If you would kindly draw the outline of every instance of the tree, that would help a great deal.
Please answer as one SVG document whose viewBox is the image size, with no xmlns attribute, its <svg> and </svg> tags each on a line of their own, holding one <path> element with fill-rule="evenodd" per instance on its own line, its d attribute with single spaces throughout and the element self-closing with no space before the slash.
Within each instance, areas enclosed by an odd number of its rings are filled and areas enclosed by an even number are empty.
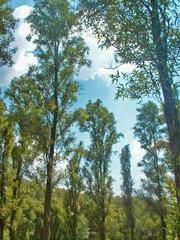
<svg viewBox="0 0 180 240">
<path fill-rule="evenodd" d="M 0 100 L 0 240 L 4 240 L 4 231 L 7 218 L 8 214 L 8 208 L 7 204 L 9 200 L 7 196 L 9 195 L 8 191 L 9 191 L 8 185 L 11 183 L 10 176 L 10 170 L 9 165 L 10 167 L 10 158 L 12 150 L 13 142 L 13 125 L 9 118 L 9 116 L 6 111 L 6 107 L 1 98 Z"/>
<path fill-rule="evenodd" d="M 134 99 L 141 99 L 145 96 L 151 95 L 161 97 L 163 94 L 163 101 L 164 113 L 167 125 L 172 157 L 173 169 L 175 177 L 177 202 L 179 207 L 179 217 L 180 215 L 180 126 L 180 122 L 178 117 L 177 98 L 177 85 L 175 80 L 178 75 L 180 50 L 179 33 L 179 19 L 178 17 L 179 1 L 163 0 L 132 1 L 120 0 L 100 1 L 89 0 L 85 1 L 80 1 L 80 7 L 81 13 L 84 13 L 85 19 L 85 23 L 93 28 L 95 33 L 99 40 L 102 47 L 115 47 L 115 58 L 117 65 L 128 63 L 136 65 L 134 71 L 130 74 L 124 74 L 124 81 L 120 82 L 121 76 L 119 72 L 111 78 L 117 83 L 117 98 L 122 97 L 126 97 Z M 180 239 L 180 217 L 179 219 L 179 228 L 177 231 L 178 238 Z"/>
<path fill-rule="evenodd" d="M 69 1 L 56 0 L 52 1 L 43 0 L 41 1 L 35 1 L 34 9 L 28 19 L 31 26 L 32 32 L 35 36 L 34 42 L 37 44 L 36 55 L 39 60 L 38 73 L 31 74 L 31 78 L 35 78 L 37 82 L 37 85 L 42 95 L 44 102 L 46 117 L 47 140 L 46 144 L 46 158 L 47 176 L 44 207 L 44 220 L 42 236 L 43 240 L 50 240 L 50 220 L 51 204 L 53 181 L 53 176 L 55 160 L 62 145 L 60 142 L 60 134 L 66 134 L 66 130 L 71 126 L 73 117 L 68 116 L 67 110 L 76 99 L 76 95 L 78 88 L 77 84 L 73 79 L 73 75 L 77 73 L 80 67 L 88 63 L 85 57 L 87 52 L 87 48 L 84 43 L 83 39 L 77 34 L 75 34 L 75 29 L 78 23 L 77 15 L 72 10 Z M 30 35 L 28 39 L 32 39 Z"/>
<path fill-rule="evenodd" d="M 34 163 L 42 152 L 38 139 L 34 137 L 35 135 L 35 123 L 32 128 L 33 121 L 40 120 L 38 113 L 35 119 L 35 114 L 31 114 L 29 104 L 31 104 L 31 110 L 35 112 L 33 101 L 33 94 L 31 91 L 30 87 L 29 90 L 32 94 L 32 99 L 31 103 L 29 101 L 30 99 L 27 93 L 27 87 L 28 89 L 27 81 L 17 82 L 24 78 L 20 77 L 20 79 L 14 79 L 5 93 L 7 100 L 8 98 L 9 106 L 8 110 L 11 121 L 14 126 L 14 135 L 16 136 L 14 140 L 11 154 L 12 182 L 11 189 L 12 195 L 11 197 L 10 218 L 8 226 L 9 230 L 9 236 L 10 240 L 16 239 L 16 232 L 18 224 L 18 216 L 21 207 L 23 203 L 23 187 L 22 187 L 24 180 L 29 178 L 29 172 L 32 167 Z M 32 84 L 32 89 L 34 86 Z M 17 93 L 19 90 L 19 94 Z"/>
<path fill-rule="evenodd" d="M 165 188 L 165 184 L 167 168 L 166 159 L 160 155 L 162 155 L 162 148 L 160 144 L 164 137 L 164 131 L 162 127 L 162 123 L 158 107 L 152 102 L 148 102 L 141 107 L 137 109 L 138 112 L 136 124 L 134 128 L 134 133 L 140 142 L 142 147 L 146 152 L 142 160 L 139 164 L 140 167 L 143 167 L 143 171 L 146 177 L 147 178 L 142 180 L 143 193 L 142 193 L 145 197 L 150 206 L 154 208 L 156 214 L 159 216 L 161 224 L 162 238 L 164 240 L 166 240 L 166 233 L 167 229 L 166 225 L 166 212 L 165 199 L 166 193 Z"/>
<path fill-rule="evenodd" d="M 67 213 L 67 222 L 69 235 L 70 239 L 75 240 L 79 239 L 78 238 L 77 230 L 78 226 L 79 208 L 79 197 L 80 193 L 82 190 L 82 179 L 81 170 L 80 166 L 82 157 L 83 157 L 84 153 L 83 147 L 81 142 L 77 148 L 74 151 L 73 155 L 70 159 L 68 163 L 67 170 L 67 178 L 66 182 L 67 188 L 67 192 L 65 196 L 65 206 Z"/>
<path fill-rule="evenodd" d="M 13 32 L 15 28 L 16 22 L 12 14 L 12 9 L 8 6 L 9 0 L 1 0 L 0 3 L 0 66 L 6 65 L 11 66 L 13 62 L 12 57 L 15 52 L 16 52 L 16 48 L 15 47 L 11 47 L 10 44 L 14 41 Z"/>
<path fill-rule="evenodd" d="M 28 178 L 28 172 L 30 171 L 30 167 L 32 167 L 34 161 L 39 153 L 35 142 L 33 142 L 33 138 L 29 138 L 31 137 L 24 134 L 28 134 L 24 132 L 20 134 L 22 135 L 16 135 L 19 137 L 19 141 L 15 142 L 12 151 L 11 159 L 12 163 L 12 170 L 13 182 L 11 188 L 12 194 L 11 201 L 11 205 L 9 225 L 9 236 L 10 240 L 15 240 L 16 238 L 16 231 L 18 223 L 18 214 L 23 202 L 22 185 L 25 178 L 25 177 Z"/>
<path fill-rule="evenodd" d="M 122 189 L 123 199 L 123 203 L 126 216 L 126 222 L 125 235 L 125 239 L 129 239 L 133 240 L 135 239 L 134 234 L 135 224 L 135 220 L 134 213 L 132 196 L 133 190 L 133 182 L 131 174 L 131 168 L 130 170 L 131 165 L 130 160 L 131 156 L 129 148 L 129 145 L 125 145 L 121 152 L 120 158 L 121 168 L 121 173 L 123 178 L 123 182 L 121 187 Z"/>
<path fill-rule="evenodd" d="M 84 172 L 85 184 L 85 191 L 88 196 L 93 203 L 95 207 L 93 214 L 94 218 L 90 220 L 92 220 L 96 226 L 100 240 L 106 240 L 106 231 L 105 222 L 108 212 L 109 205 L 112 197 L 112 178 L 109 174 L 109 167 L 111 159 L 112 149 L 113 146 L 117 141 L 120 135 L 116 131 L 115 122 L 113 114 L 108 112 L 106 108 L 102 106 L 102 102 L 98 99 L 94 104 L 90 100 L 86 106 L 85 110 L 80 109 L 80 127 L 81 131 L 89 133 L 91 143 L 89 147 L 86 152 L 85 157 L 86 161 L 83 172 Z M 91 205 L 91 209 L 94 207 Z"/>
</svg>

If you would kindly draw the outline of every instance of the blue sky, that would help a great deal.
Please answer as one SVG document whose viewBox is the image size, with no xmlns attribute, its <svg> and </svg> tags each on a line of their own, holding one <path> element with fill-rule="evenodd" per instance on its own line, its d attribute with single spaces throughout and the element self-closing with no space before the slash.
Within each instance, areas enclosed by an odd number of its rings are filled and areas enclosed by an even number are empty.
<svg viewBox="0 0 180 240">
<path fill-rule="evenodd" d="M 134 137 L 132 129 L 135 123 L 136 115 L 136 111 L 137 103 L 128 100 L 122 101 L 123 100 L 116 101 L 114 100 L 115 94 L 115 86 L 112 85 L 109 76 L 113 70 L 109 70 L 105 67 L 113 63 L 113 49 L 103 50 L 98 49 L 97 40 L 93 37 L 91 33 L 85 33 L 84 36 L 87 43 L 90 49 L 90 53 L 89 57 L 92 62 L 92 65 L 90 69 L 84 68 L 80 71 L 79 79 L 83 89 L 78 99 L 77 106 L 84 106 L 90 98 L 93 102 L 98 98 L 102 100 L 104 105 L 113 113 L 117 122 L 117 129 L 124 134 L 124 139 L 121 139 L 119 143 L 114 147 L 114 150 L 119 152 L 118 154 L 112 156 L 112 160 L 111 173 L 115 180 L 113 187 L 116 194 L 120 193 L 120 166 L 118 157 L 122 147 L 126 144 L 130 144 L 130 146 L 132 157 L 132 174 L 134 179 L 135 187 L 139 189 L 140 183 L 140 177 L 143 175 L 137 167 L 137 162 L 141 160 L 143 152 L 139 144 Z M 16 42 L 15 43 L 19 48 L 14 58 L 15 63 L 11 69 L 6 67 L 0 68 L 1 80 L 0 85 L 2 88 L 6 87 L 12 78 L 20 75 L 27 71 L 29 64 L 36 64 L 36 60 L 31 52 L 35 46 L 26 41 L 25 37 L 27 36 L 30 30 L 28 24 L 24 22 L 24 18 L 28 15 L 34 2 L 30 0 L 14 0 L 12 3 L 15 17 L 20 18 L 19 24 L 15 33 Z M 127 64 L 120 67 L 120 70 L 126 72 L 131 71 L 134 67 Z"/>
</svg>

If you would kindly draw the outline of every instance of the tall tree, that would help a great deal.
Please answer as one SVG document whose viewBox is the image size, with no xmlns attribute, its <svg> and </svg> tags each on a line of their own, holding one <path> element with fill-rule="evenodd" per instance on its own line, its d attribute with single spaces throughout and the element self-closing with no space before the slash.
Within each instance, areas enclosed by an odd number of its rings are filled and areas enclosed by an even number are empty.
<svg viewBox="0 0 180 240">
<path fill-rule="evenodd" d="M 9 236 L 10 240 L 16 239 L 16 231 L 18 224 L 18 215 L 20 211 L 21 207 L 23 203 L 23 199 L 22 193 L 23 183 L 29 176 L 29 171 L 33 164 L 35 159 L 37 159 L 40 154 L 42 154 L 42 149 L 41 149 L 37 138 L 34 137 L 35 130 L 34 132 L 35 124 L 32 128 L 33 121 L 40 120 L 38 113 L 36 118 L 32 115 L 30 111 L 29 104 L 31 104 L 31 111 L 34 111 L 33 97 L 32 89 L 30 88 L 28 89 L 32 94 L 32 99 L 29 98 L 27 92 L 28 85 L 26 81 L 22 81 L 22 85 L 18 83 L 19 79 L 14 79 L 5 93 L 7 99 L 9 103 L 8 105 L 9 107 L 8 111 L 10 116 L 10 118 L 14 125 L 14 131 L 15 137 L 12 150 L 11 159 L 12 176 L 13 180 L 11 188 L 12 195 L 11 198 L 11 210 L 9 224 Z M 32 88 L 35 86 L 32 84 Z M 30 103 L 29 100 L 33 100 Z M 40 124 L 43 122 L 39 122 Z"/>
<path fill-rule="evenodd" d="M 82 38 L 76 33 L 75 35 L 75 30 L 78 24 L 78 18 L 71 8 L 69 1 L 56 0 L 54 1 L 43 0 L 39 1 L 35 1 L 34 9 L 28 19 L 32 30 L 32 34 L 35 34 L 35 38 L 34 42 L 37 44 L 36 55 L 39 60 L 39 72 L 35 77 L 38 83 L 39 80 L 39 88 L 44 98 L 45 112 L 47 113 L 46 118 L 48 121 L 47 125 L 48 133 L 48 146 L 46 146 L 47 166 L 47 175 L 44 208 L 44 220 L 42 238 L 44 240 L 50 240 L 50 224 L 51 202 L 52 196 L 53 176 L 55 160 L 61 147 L 60 140 L 59 141 L 60 135 L 59 133 L 64 134 L 72 122 L 72 118 L 68 117 L 67 110 L 72 104 L 76 100 L 77 86 L 73 79 L 73 75 L 77 73 L 80 67 L 88 63 L 85 57 L 87 49 Z"/>
<path fill-rule="evenodd" d="M 123 197 L 123 203 L 126 217 L 125 230 L 125 239 L 129 239 L 134 240 L 135 238 L 134 234 L 135 226 L 135 220 L 133 202 L 133 195 L 132 197 L 133 189 L 133 182 L 131 174 L 131 165 L 130 160 L 131 156 L 129 148 L 129 145 L 125 145 L 121 152 L 120 158 L 121 168 L 121 173 L 123 178 L 122 187 L 121 185 Z"/>
<path fill-rule="evenodd" d="M 15 28 L 16 22 L 12 14 L 12 10 L 9 6 L 9 0 L 1 0 L 0 3 L 0 66 L 7 65 L 11 66 L 13 62 L 12 57 L 15 52 L 16 52 L 16 48 L 11 46 L 10 46 L 14 39 L 13 32 Z"/>
<path fill-rule="evenodd" d="M 120 135 L 116 132 L 116 123 L 113 114 L 108 111 L 102 104 L 103 103 L 99 100 L 93 103 L 90 100 L 85 109 L 80 111 L 80 118 L 81 116 L 80 127 L 81 131 L 89 133 L 91 143 L 85 155 L 86 161 L 84 168 L 85 187 L 85 191 L 89 197 L 95 205 L 94 217 L 93 221 L 96 225 L 99 237 L 99 239 L 104 240 L 106 239 L 106 229 L 105 222 L 108 212 L 108 210 L 112 195 L 112 178 L 109 174 L 109 166 L 111 161 L 112 147 L 117 141 Z"/>
<path fill-rule="evenodd" d="M 164 130 L 162 126 L 162 122 L 158 107 L 152 102 L 148 102 L 141 107 L 137 109 L 138 112 L 136 124 L 134 128 L 134 133 L 140 142 L 141 146 L 146 152 L 142 160 L 139 164 L 143 169 L 144 174 L 147 178 L 142 180 L 142 187 L 144 191 L 144 195 L 151 207 L 153 207 L 157 215 L 159 216 L 161 224 L 162 239 L 166 240 L 166 231 L 167 233 L 166 226 L 166 216 L 165 195 L 166 197 L 165 185 L 167 166 L 166 159 L 160 155 L 162 155 L 162 148 L 160 143 L 164 137 Z M 156 198 L 156 202 L 154 201 Z"/>
<path fill-rule="evenodd" d="M 119 72 L 113 76 L 113 81 L 117 82 L 117 98 L 122 97 L 128 97 L 134 99 L 140 99 L 144 96 L 154 95 L 160 97 L 163 95 L 163 101 L 164 113 L 168 129 L 169 138 L 172 156 L 172 160 L 174 171 L 176 187 L 176 194 L 179 207 L 179 217 L 180 215 L 180 126 L 180 122 L 178 117 L 177 98 L 177 85 L 175 80 L 178 75 L 180 61 L 179 20 L 179 1 L 163 0 L 130 1 L 122 0 L 98 1 L 88 0 L 86 1 L 80 1 L 81 13 L 85 14 L 85 22 L 93 28 L 102 46 L 115 48 L 115 60 L 118 65 L 126 63 L 134 64 L 135 68 L 131 74 L 124 74 L 124 81 L 120 82 L 122 79 Z M 180 217 L 179 219 L 179 229 L 176 231 L 180 240 Z"/>
</svg>

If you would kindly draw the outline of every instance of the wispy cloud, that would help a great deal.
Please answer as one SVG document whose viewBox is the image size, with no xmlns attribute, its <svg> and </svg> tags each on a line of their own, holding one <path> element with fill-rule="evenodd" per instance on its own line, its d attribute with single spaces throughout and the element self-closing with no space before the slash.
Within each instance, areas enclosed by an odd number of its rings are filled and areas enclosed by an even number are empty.
<svg viewBox="0 0 180 240">
<path fill-rule="evenodd" d="M 35 45 L 33 43 L 26 40 L 26 36 L 30 33 L 30 28 L 29 23 L 25 22 L 25 18 L 29 15 L 32 10 L 32 8 L 26 5 L 25 5 L 18 7 L 14 10 L 13 14 L 15 18 L 19 20 L 17 28 L 16 28 L 14 36 L 15 36 L 15 40 L 13 44 L 14 45 L 18 47 L 18 49 L 15 55 L 14 56 L 14 65 L 10 68 L 5 66 L 0 69 L 1 79 L 1 87 L 2 85 L 6 85 L 13 79 L 11 78 L 17 77 L 25 73 L 28 69 L 29 65 L 36 64 L 37 64 L 37 60 L 33 55 L 32 51 L 35 49 Z"/>
<path fill-rule="evenodd" d="M 107 49 L 103 48 L 99 48 L 98 44 L 98 40 L 90 33 L 85 32 L 83 36 L 86 42 L 89 47 L 90 51 L 89 57 L 92 62 L 91 68 L 84 67 L 80 70 L 79 77 L 80 79 L 85 80 L 93 80 L 97 78 L 97 77 L 109 83 L 111 82 L 110 74 L 115 74 L 119 69 L 119 72 L 131 72 L 134 68 L 134 66 L 130 64 L 124 64 L 120 66 L 116 69 L 113 69 L 116 64 L 114 60 L 114 49 L 112 48 Z"/>
</svg>

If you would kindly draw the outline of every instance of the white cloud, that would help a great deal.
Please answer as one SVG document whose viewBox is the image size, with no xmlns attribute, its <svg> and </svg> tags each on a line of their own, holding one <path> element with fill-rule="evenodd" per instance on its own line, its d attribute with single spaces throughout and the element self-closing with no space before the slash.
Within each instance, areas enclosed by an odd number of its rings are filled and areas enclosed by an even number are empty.
<svg viewBox="0 0 180 240">
<path fill-rule="evenodd" d="M 13 15 L 19 19 L 18 27 L 15 32 L 15 41 L 13 45 L 18 46 L 18 50 L 14 57 L 14 61 L 15 63 L 12 68 L 5 67 L 1 68 L 1 76 L 3 73 L 3 84 L 8 84 L 13 77 L 17 77 L 25 73 L 31 64 L 37 64 L 37 59 L 33 56 L 32 52 L 35 48 L 35 45 L 33 43 L 26 40 L 26 36 L 30 33 L 30 28 L 29 24 L 25 22 L 25 18 L 31 13 L 32 9 L 33 8 L 27 5 L 22 6 L 18 7 L 14 10 Z M 100 49 L 98 46 L 98 42 L 96 38 L 90 33 L 84 33 L 83 35 L 87 44 L 90 49 L 89 57 L 92 62 L 91 68 L 83 67 L 80 71 L 78 78 L 82 80 L 92 80 L 97 77 L 103 80 L 109 84 L 111 80 L 110 77 L 111 74 L 116 73 L 117 69 L 110 69 L 109 70 L 109 66 L 115 66 L 114 59 L 114 48 L 104 49 Z M 131 72 L 135 67 L 129 64 L 125 64 L 117 68 L 121 72 Z"/>
<path fill-rule="evenodd" d="M 32 7 L 31 7 L 27 5 L 23 5 L 21 6 L 16 8 L 13 13 L 14 17 L 20 19 L 26 19 L 24 18 L 28 17 L 32 10 Z"/>
<path fill-rule="evenodd" d="M 22 74 L 26 72 L 27 71 L 29 66 L 32 65 L 36 65 L 37 63 L 37 59 L 38 58 L 34 57 L 33 53 L 27 53 L 26 50 L 21 50 L 21 51 L 18 58 L 16 63 L 14 64 L 13 69 L 18 73 L 22 73 Z"/>
<path fill-rule="evenodd" d="M 15 45 L 16 43 L 18 47 L 19 46 L 18 52 L 16 56 L 17 57 L 14 66 L 13 64 L 13 68 L 18 75 L 25 73 L 28 69 L 29 65 L 36 64 L 37 64 L 37 60 L 33 55 L 32 51 L 35 49 L 35 45 L 33 43 L 26 40 L 27 35 L 30 34 L 31 30 L 30 31 L 30 26 L 26 21 L 25 23 L 25 18 L 31 13 L 32 9 L 33 8 L 26 5 L 24 5 L 15 9 L 13 14 L 14 14 L 15 17 L 20 19 L 18 27 L 15 33 Z"/>
<path fill-rule="evenodd" d="M 131 164 L 132 174 L 135 185 L 135 186 L 139 187 L 141 183 L 141 178 L 144 178 L 144 173 L 143 175 L 142 169 L 137 166 L 138 162 L 140 162 L 142 159 L 145 153 L 145 152 L 141 147 L 140 143 L 136 140 L 135 139 L 132 143 L 131 148 L 131 153 L 132 157 L 131 160 Z"/>
<path fill-rule="evenodd" d="M 97 77 L 102 78 L 100 79 L 104 80 L 109 83 L 110 81 L 110 75 L 112 74 L 116 74 L 118 68 L 119 72 L 131 72 L 134 68 L 134 66 L 130 64 L 124 64 L 119 67 L 116 69 L 112 69 L 112 67 L 116 66 L 116 64 L 114 60 L 114 49 L 112 48 L 106 49 L 104 48 L 102 49 L 98 47 L 98 40 L 90 33 L 84 33 L 84 35 L 83 36 L 86 42 L 90 49 L 89 57 L 92 62 L 91 67 L 91 68 L 84 67 L 80 70 L 79 77 L 80 79 L 85 80 L 89 80 L 94 79 Z"/>
<path fill-rule="evenodd" d="M 37 59 L 34 57 L 32 52 L 35 48 L 35 44 L 26 40 L 27 35 L 30 34 L 30 28 L 29 23 L 25 22 L 25 18 L 31 13 L 32 9 L 32 7 L 25 5 L 18 7 L 14 10 L 13 14 L 15 18 L 19 20 L 14 34 L 15 40 L 13 44 L 13 46 L 17 46 L 19 48 L 18 49 L 13 59 L 15 64 L 10 68 L 6 67 L 6 66 L 1 68 L 0 70 L 2 82 L 1 85 L 7 85 L 14 77 L 18 77 L 23 74 L 28 70 L 29 65 L 36 64 L 37 64 Z"/>
<path fill-rule="evenodd" d="M 133 158 L 137 160 L 137 161 L 141 160 L 145 153 L 145 152 L 141 147 L 140 143 L 136 140 L 135 139 L 132 143 L 131 153 Z"/>
<path fill-rule="evenodd" d="M 26 38 L 27 36 L 30 32 L 30 27 L 28 23 L 22 21 L 17 30 L 16 31 L 16 35 L 20 36 L 18 37 Z"/>
</svg>

